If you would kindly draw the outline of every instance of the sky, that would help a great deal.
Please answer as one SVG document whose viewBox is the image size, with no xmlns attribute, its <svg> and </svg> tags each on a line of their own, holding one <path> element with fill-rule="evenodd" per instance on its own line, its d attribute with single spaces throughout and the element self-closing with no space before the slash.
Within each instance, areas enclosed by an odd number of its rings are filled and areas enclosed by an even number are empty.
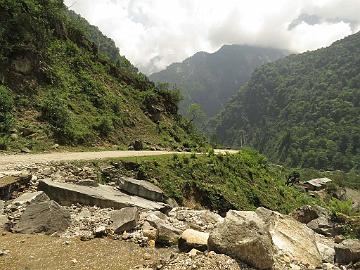
<svg viewBox="0 0 360 270">
<path fill-rule="evenodd" d="M 284 49 L 297 53 L 328 46 L 335 41 L 360 30 L 360 0 L 95 0 L 64 0 L 65 4 L 73 10 L 84 17 L 92 24 L 97 26 L 107 36 L 113 39 L 120 50 L 121 54 L 125 56 L 144 73 L 149 74 L 164 69 L 172 63 L 181 61 L 199 51 L 215 52 L 224 44 L 243 44 Z"/>
</svg>

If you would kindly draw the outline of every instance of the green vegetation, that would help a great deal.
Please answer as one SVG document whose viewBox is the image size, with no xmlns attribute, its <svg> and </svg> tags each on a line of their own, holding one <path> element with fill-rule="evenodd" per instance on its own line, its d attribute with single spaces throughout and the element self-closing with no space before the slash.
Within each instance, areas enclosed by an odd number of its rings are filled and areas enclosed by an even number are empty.
<svg viewBox="0 0 360 270">
<path fill-rule="evenodd" d="M 358 171 L 360 167 L 360 56 L 360 32 L 333 44 L 332 46 L 312 52 L 308 52 L 300 55 L 292 55 L 276 62 L 264 65 L 255 71 L 251 79 L 230 102 L 225 110 L 217 117 L 215 134 L 219 142 L 229 146 L 252 146 L 266 155 L 275 162 L 279 162 L 294 167 L 304 167 L 328 170 Z"/>
<path fill-rule="evenodd" d="M 205 145 L 203 138 L 195 133 L 191 123 L 178 115 L 179 94 L 162 87 L 157 87 L 133 67 L 125 57 L 121 56 L 113 41 L 106 37 L 95 27 L 90 25 L 82 18 L 67 9 L 61 0 L 44 1 L 40 0 L 0 0 L 0 143 L 3 149 L 16 150 L 25 146 L 35 151 L 47 149 L 56 143 L 66 146 L 107 147 L 115 146 L 126 149 L 136 141 L 141 141 L 145 148 L 198 148 Z"/>
<path fill-rule="evenodd" d="M 173 64 L 163 71 L 151 75 L 149 79 L 159 82 L 164 82 L 169 83 L 176 88 L 180 88 L 184 99 L 180 104 L 180 111 L 183 115 L 191 117 L 188 113 L 189 106 L 194 103 L 199 104 L 201 109 L 207 117 L 212 117 L 219 112 L 223 106 L 238 90 L 243 85 L 249 80 L 252 72 L 259 66 L 265 63 L 271 62 L 287 55 L 287 52 L 275 49 L 254 47 L 242 45 L 226 45 L 213 54 L 200 52 L 180 63 Z M 202 122 L 195 122 L 196 125 Z M 199 129 L 202 126 L 198 125 Z"/>
<path fill-rule="evenodd" d="M 157 157 L 150 157 L 118 159 L 112 161 L 116 166 L 120 175 L 134 176 L 138 179 L 146 179 L 160 186 L 168 196 L 174 198 L 182 205 L 203 207 L 218 211 L 222 214 L 231 209 L 251 210 L 261 206 L 282 212 L 287 213 L 302 205 L 316 203 L 317 201 L 295 187 L 286 187 L 285 182 L 286 171 L 282 171 L 277 167 L 269 164 L 264 156 L 252 150 L 246 149 L 236 154 L 214 155 L 213 151 L 206 155 L 186 155 L 182 154 Z"/>
</svg>

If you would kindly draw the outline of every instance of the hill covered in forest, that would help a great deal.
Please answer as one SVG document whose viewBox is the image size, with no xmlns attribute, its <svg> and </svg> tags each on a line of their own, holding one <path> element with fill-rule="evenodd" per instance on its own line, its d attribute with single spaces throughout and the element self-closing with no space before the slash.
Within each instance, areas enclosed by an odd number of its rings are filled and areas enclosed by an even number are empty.
<svg viewBox="0 0 360 270">
<path fill-rule="evenodd" d="M 186 115 L 189 107 L 193 102 L 199 104 L 207 116 L 211 117 L 218 113 L 225 103 L 237 92 L 239 88 L 249 80 L 252 73 L 257 67 L 263 64 L 274 61 L 288 54 L 286 51 L 268 48 L 264 48 L 242 45 L 226 45 L 214 53 L 199 52 L 180 63 L 175 63 L 171 65 L 164 70 L 151 75 L 150 79 L 157 82 L 165 82 L 180 89 L 184 99 L 180 105 L 180 112 Z"/>
<path fill-rule="evenodd" d="M 144 147 L 181 148 L 197 147 L 201 139 L 194 132 L 190 124 L 178 115 L 179 93 L 158 87 L 145 76 L 137 71 L 125 57 L 121 56 L 113 41 L 105 36 L 95 27 L 88 24 L 86 20 L 66 8 L 62 1 L 21 0 L 17 1 L 0 0 L 0 145 L 2 149 L 15 150 L 24 147 L 35 150 L 44 150 L 55 144 L 74 146 L 111 146 L 116 145 L 121 148 L 125 148 L 137 141 L 143 142 Z"/>
<path fill-rule="evenodd" d="M 238 146 L 251 145 L 274 160 L 293 166 L 313 167 L 319 169 L 336 169 L 349 170 L 353 168 L 359 169 L 360 159 L 360 32 L 335 43 L 329 47 L 298 55 L 291 55 L 274 63 L 266 64 L 255 71 L 250 80 L 229 103 L 225 109 L 212 124 L 216 126 L 215 135 L 220 143 L 230 146 Z"/>
</svg>

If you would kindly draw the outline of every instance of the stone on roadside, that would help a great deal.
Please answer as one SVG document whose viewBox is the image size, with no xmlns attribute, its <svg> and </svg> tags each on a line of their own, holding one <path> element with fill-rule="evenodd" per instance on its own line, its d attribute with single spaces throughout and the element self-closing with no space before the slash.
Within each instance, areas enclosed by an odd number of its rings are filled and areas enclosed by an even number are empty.
<svg viewBox="0 0 360 270">
<path fill-rule="evenodd" d="M 29 234 L 36 233 L 44 233 L 48 235 L 52 234 L 56 232 L 63 232 L 70 226 L 71 220 L 69 212 L 54 201 L 44 201 L 46 202 L 34 203 L 30 204 L 25 210 L 16 224 L 13 229 L 14 232 L 19 233 L 25 233 Z"/>
<path fill-rule="evenodd" d="M 178 241 L 178 246 L 180 251 L 184 252 L 188 252 L 194 249 L 201 251 L 206 251 L 208 248 L 208 244 L 209 233 L 206 233 L 198 231 L 191 229 L 186 229 L 181 235 Z"/>
<path fill-rule="evenodd" d="M 317 267 L 321 265 L 322 259 L 317 248 L 313 231 L 304 225 L 289 217 L 273 211 L 268 210 L 264 208 L 258 208 L 256 212 L 250 211 L 229 211 L 226 216 L 224 222 L 219 224 L 210 234 L 208 243 L 209 249 L 226 254 L 245 262 L 252 266 L 261 269 L 270 269 L 286 265 L 293 261 L 312 267 Z"/>
<path fill-rule="evenodd" d="M 210 234 L 208 242 L 209 249 L 214 251 L 217 253 L 222 253 L 246 263 L 259 269 L 272 269 L 274 262 L 274 250 L 272 246 L 271 234 L 265 228 L 266 225 L 260 217 L 255 212 L 249 211 L 238 211 L 230 210 L 226 215 L 224 221 L 217 226 Z"/>
<path fill-rule="evenodd" d="M 23 175 L 19 176 L 9 176 L 1 177 L 0 180 L 0 199 L 2 199 L 6 200 L 10 199 L 13 192 L 21 188 L 21 187 L 29 185 L 31 179 L 31 175 Z"/>
<path fill-rule="evenodd" d="M 172 225 L 164 223 L 165 224 L 159 224 L 157 228 L 158 232 L 158 237 L 156 242 L 160 245 L 167 246 L 176 245 L 178 242 L 178 240 L 182 231 L 179 230 L 172 226 Z"/>
<path fill-rule="evenodd" d="M 109 228 L 114 231 L 114 233 L 118 234 L 122 234 L 125 231 L 130 231 L 134 229 L 138 225 L 139 217 L 140 214 L 138 208 L 134 207 L 129 207 L 113 211 L 110 215 L 112 222 L 112 223 Z"/>
<path fill-rule="evenodd" d="M 95 238 L 96 237 L 102 237 L 106 235 L 106 227 L 103 225 L 96 227 L 94 231 Z"/>
<path fill-rule="evenodd" d="M 45 179 L 38 182 L 39 183 L 38 189 L 43 191 L 53 200 L 57 201 L 59 204 L 68 206 L 79 203 L 83 205 L 96 206 L 103 208 L 109 208 L 120 209 L 126 207 L 137 207 L 142 209 L 166 211 L 170 207 L 164 203 L 151 201 L 143 198 L 128 195 L 117 190 L 110 186 L 104 185 L 100 185 L 97 187 L 80 186 L 80 185 L 65 183 L 54 182 L 49 179 Z"/>
</svg>

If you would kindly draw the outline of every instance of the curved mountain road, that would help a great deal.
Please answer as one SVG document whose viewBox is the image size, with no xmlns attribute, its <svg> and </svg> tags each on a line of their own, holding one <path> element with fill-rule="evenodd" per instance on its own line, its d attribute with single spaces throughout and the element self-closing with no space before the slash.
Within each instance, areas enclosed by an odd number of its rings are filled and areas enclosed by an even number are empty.
<svg viewBox="0 0 360 270">
<path fill-rule="evenodd" d="M 131 157 L 137 157 L 152 156 L 172 154 L 189 154 L 189 152 L 182 152 L 160 151 L 100 151 L 98 152 L 55 152 L 51 153 L 29 154 L 4 155 L 0 155 L 0 170 L 4 170 L 14 168 L 17 166 L 38 164 L 42 164 L 52 162 L 70 161 L 83 160 L 91 160 L 112 158 Z M 235 153 L 238 151 L 232 150 L 224 150 L 218 149 L 214 152 L 218 154 L 229 153 Z"/>
</svg>

